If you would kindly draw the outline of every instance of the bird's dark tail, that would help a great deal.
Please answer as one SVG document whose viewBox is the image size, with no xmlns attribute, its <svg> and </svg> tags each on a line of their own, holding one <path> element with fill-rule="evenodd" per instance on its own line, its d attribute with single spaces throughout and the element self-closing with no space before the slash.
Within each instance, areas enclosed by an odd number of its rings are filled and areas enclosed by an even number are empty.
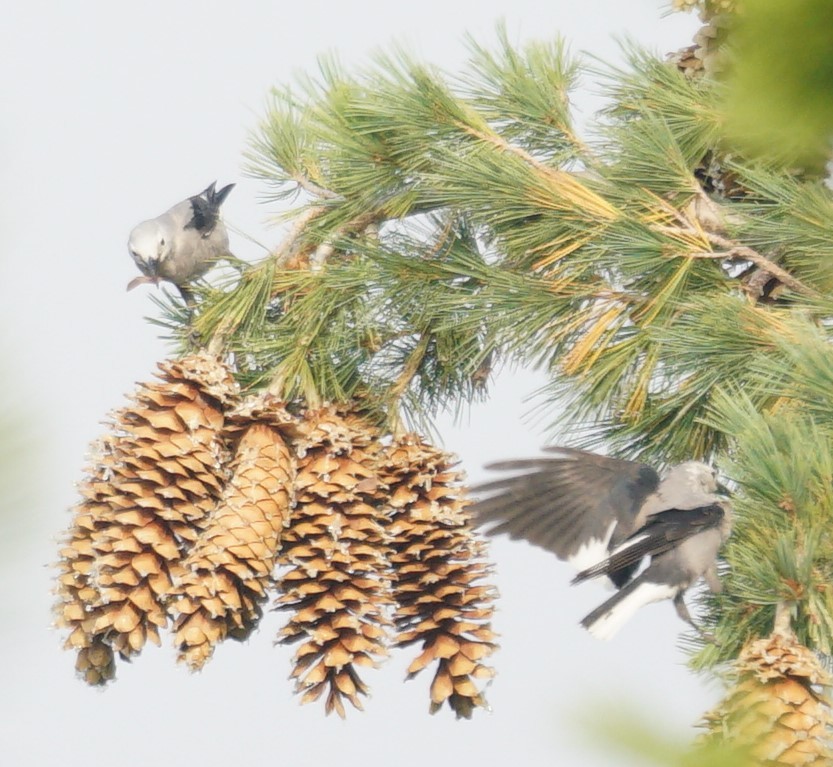
<svg viewBox="0 0 833 767">
<path fill-rule="evenodd" d="M 676 595 L 678 588 L 666 584 L 647 581 L 641 577 L 637 577 L 583 619 L 580 624 L 598 639 L 611 639 L 631 617 L 643 606 L 652 602 L 670 598 Z"/>
</svg>

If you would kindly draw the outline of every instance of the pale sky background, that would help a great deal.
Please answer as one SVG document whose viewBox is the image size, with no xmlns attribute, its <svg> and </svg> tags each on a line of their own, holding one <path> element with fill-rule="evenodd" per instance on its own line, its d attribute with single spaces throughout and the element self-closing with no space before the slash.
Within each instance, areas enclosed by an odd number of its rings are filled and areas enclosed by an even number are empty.
<svg viewBox="0 0 833 767">
<path fill-rule="evenodd" d="M 268 226 L 269 209 L 258 201 L 264 188 L 240 174 L 245 143 L 263 111 L 269 87 L 316 67 L 316 55 L 335 50 L 347 65 L 366 63 L 371 52 L 397 39 L 423 58 L 453 71 L 465 58 L 464 32 L 492 42 L 496 20 L 504 18 L 513 42 L 564 35 L 574 51 L 585 50 L 611 61 L 619 58 L 615 36 L 630 36 L 662 53 L 688 44 L 697 20 L 679 15 L 663 19 L 661 0 L 504 0 L 395 2 L 159 2 L 126 3 L 13 0 L 5 5 L 0 36 L 0 169 L 0 333 L 4 401 L 0 415 L 13 414 L 28 426 L 20 448 L 24 463 L 2 495 L 0 553 L 0 756 L 3 765 L 61 767 L 278 764 L 401 765 L 606 765 L 627 763 L 592 744 L 593 736 L 577 727 L 573 712 L 592 710 L 600 701 L 644 713 L 665 733 L 691 737 L 691 724 L 715 701 L 719 691 L 688 673 L 678 642 L 683 627 L 669 603 L 647 607 L 610 643 L 595 641 L 577 623 L 606 593 L 594 585 L 571 589 L 569 567 L 524 544 L 496 541 L 491 548 L 501 597 L 494 623 L 503 648 L 492 658 L 499 672 L 487 695 L 494 710 L 457 722 L 448 710 L 428 716 L 428 674 L 403 684 L 409 653 L 398 653 L 380 670 L 366 674 L 373 691 L 364 713 L 349 711 L 347 722 L 324 717 L 322 705 L 300 706 L 287 679 L 293 647 L 272 647 L 280 616 L 270 612 L 248 644 L 226 643 L 199 676 L 175 665 L 171 645 L 148 649 L 131 665 L 119 664 L 117 681 L 104 691 L 89 689 L 74 677 L 72 654 L 61 650 L 62 637 L 51 626 L 51 581 L 58 539 L 68 522 L 88 443 L 102 431 L 101 422 L 138 380 L 146 380 L 167 349 L 144 318 L 155 312 L 147 286 L 126 294 L 125 285 L 136 273 L 125 244 L 129 228 L 216 180 L 238 184 L 224 207 L 227 223 L 270 246 L 281 234 Z M 530 374 L 502 375 L 491 399 L 455 426 L 449 417 L 440 423 L 445 446 L 459 454 L 474 481 L 485 461 L 532 454 L 545 439 L 542 423 L 529 420 L 527 396 L 543 381 Z M 232 233 L 232 250 L 252 260 L 264 255 L 251 241 Z M 587 112 L 597 105 L 588 82 L 576 105 Z"/>
</svg>

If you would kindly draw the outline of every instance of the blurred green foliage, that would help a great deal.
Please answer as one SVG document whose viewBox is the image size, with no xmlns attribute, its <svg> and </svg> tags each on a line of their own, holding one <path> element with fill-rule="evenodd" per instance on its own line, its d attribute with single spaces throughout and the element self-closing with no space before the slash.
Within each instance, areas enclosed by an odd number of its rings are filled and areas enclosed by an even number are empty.
<svg viewBox="0 0 833 767">
<path fill-rule="evenodd" d="M 833 1 L 825 0 L 747 0 L 732 37 L 735 54 L 727 83 L 727 126 L 732 137 L 747 150 L 777 157 L 787 164 L 799 164 L 805 167 L 819 167 L 829 154 L 833 125 Z"/>
<path fill-rule="evenodd" d="M 611 754 L 611 764 L 624 765 L 639 765 L 643 767 L 752 767 L 758 763 L 742 750 L 720 742 L 690 741 L 687 737 L 667 733 L 662 725 L 663 713 L 655 712 L 657 718 L 649 718 L 645 711 L 631 701 L 621 701 L 615 707 L 609 702 L 594 705 L 577 714 L 577 731 L 591 744 L 601 752 Z M 634 709 L 640 710 L 640 714 L 634 714 Z"/>
</svg>

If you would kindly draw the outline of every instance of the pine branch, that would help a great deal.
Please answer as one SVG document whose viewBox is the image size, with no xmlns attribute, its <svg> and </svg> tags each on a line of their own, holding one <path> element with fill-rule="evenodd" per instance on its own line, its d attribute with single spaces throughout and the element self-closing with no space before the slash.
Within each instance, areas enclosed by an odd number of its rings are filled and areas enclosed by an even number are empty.
<svg viewBox="0 0 833 767">
<path fill-rule="evenodd" d="M 815 298 L 821 298 L 821 293 L 805 285 L 769 259 L 749 247 L 733 243 L 725 238 L 714 234 L 707 234 L 709 242 L 727 249 L 723 251 L 709 252 L 700 252 L 689 255 L 694 258 L 719 259 L 727 260 L 734 259 L 751 262 L 778 279 L 788 287 L 797 292 Z"/>
<path fill-rule="evenodd" d="M 307 232 L 308 226 L 312 220 L 326 212 L 326 206 L 314 206 L 308 208 L 297 216 L 291 225 L 289 231 L 276 249 L 272 252 L 271 257 L 280 268 L 285 267 L 291 258 L 297 251 L 299 242 Z"/>
</svg>

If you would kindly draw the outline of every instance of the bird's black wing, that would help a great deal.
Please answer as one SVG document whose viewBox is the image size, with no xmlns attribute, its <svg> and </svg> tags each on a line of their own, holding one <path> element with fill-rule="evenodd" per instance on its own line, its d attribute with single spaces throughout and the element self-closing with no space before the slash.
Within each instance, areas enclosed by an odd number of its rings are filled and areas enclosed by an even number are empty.
<svg viewBox="0 0 833 767">
<path fill-rule="evenodd" d="M 211 183 L 205 190 L 198 195 L 188 198 L 192 208 L 192 217 L 185 227 L 195 229 L 203 235 L 208 235 L 214 228 L 219 218 L 219 209 L 225 199 L 236 184 L 230 184 L 215 192 L 216 181 Z"/>
<path fill-rule="evenodd" d="M 716 503 L 687 510 L 671 509 L 656 513 L 650 517 L 645 525 L 635 532 L 608 558 L 577 574 L 572 582 L 577 583 L 603 575 L 609 575 L 628 569 L 634 570 L 646 556 L 655 557 L 678 546 L 682 541 L 706 530 L 719 527 L 723 519 L 725 513 L 720 504 Z"/>
<path fill-rule="evenodd" d="M 659 475 L 650 467 L 641 463 L 617 459 L 568 448 L 549 448 L 546 452 L 556 455 L 524 460 L 511 460 L 488 465 L 487 469 L 512 472 L 511 476 L 484 483 L 474 488 L 474 492 L 483 496 L 470 509 L 478 526 L 484 526 L 488 535 L 508 534 L 512 539 L 522 539 L 548 550 L 562 559 L 570 559 L 585 545 L 595 542 L 607 543 L 613 527 L 613 540 L 618 543 L 634 532 L 634 519 L 645 500 L 659 485 Z"/>
</svg>

